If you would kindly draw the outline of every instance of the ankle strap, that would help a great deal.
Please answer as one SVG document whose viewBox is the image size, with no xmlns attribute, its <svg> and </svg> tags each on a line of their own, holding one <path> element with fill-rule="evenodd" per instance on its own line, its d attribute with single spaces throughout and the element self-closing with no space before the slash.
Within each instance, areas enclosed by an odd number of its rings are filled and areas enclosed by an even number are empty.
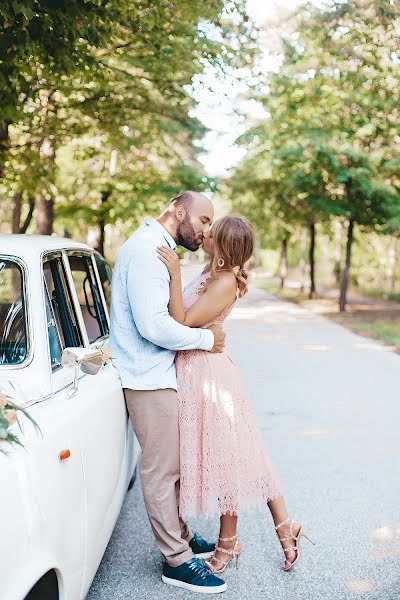
<svg viewBox="0 0 400 600">
<path fill-rule="evenodd" d="M 276 526 L 275 525 L 275 530 L 277 530 L 284 525 L 290 523 L 288 524 L 292 524 L 293 522 L 293 521 L 289 516 L 286 520 Z"/>
<path fill-rule="evenodd" d="M 238 544 L 238 540 L 233 547 L 234 548 L 230 549 L 222 548 L 216 545 L 215 548 L 215 550 L 219 551 L 219 552 L 227 554 L 233 557 L 234 555 L 235 557 L 237 553 L 236 550 Z"/>
<path fill-rule="evenodd" d="M 236 539 L 237 539 L 238 535 L 237 532 L 234 536 L 226 538 L 218 537 L 218 540 L 221 541 L 225 542 L 232 541 Z"/>
</svg>

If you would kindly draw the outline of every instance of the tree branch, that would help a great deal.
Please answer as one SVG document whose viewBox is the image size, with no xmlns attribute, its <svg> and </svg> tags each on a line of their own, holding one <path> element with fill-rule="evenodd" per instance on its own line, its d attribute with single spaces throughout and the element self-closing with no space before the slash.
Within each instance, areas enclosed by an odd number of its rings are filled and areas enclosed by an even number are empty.
<svg viewBox="0 0 400 600">
<path fill-rule="evenodd" d="M 20 234 L 25 234 L 32 220 L 35 205 L 35 201 L 33 197 L 31 195 L 29 198 L 29 210 L 24 222 L 22 226 L 20 226 L 19 231 Z"/>
</svg>

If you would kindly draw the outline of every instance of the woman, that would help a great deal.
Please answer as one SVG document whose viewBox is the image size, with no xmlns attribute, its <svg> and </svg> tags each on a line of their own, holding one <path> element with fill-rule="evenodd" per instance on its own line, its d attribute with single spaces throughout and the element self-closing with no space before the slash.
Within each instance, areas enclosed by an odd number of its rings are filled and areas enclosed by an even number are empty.
<svg viewBox="0 0 400 600">
<path fill-rule="evenodd" d="M 238 538 L 237 521 L 239 512 L 264 503 L 268 504 L 285 555 L 284 570 L 290 570 L 300 557 L 300 537 L 307 537 L 301 524 L 289 518 L 279 482 L 265 451 L 261 433 L 252 410 L 240 370 L 226 352 L 215 354 L 200 350 L 177 352 L 176 362 L 179 410 L 181 475 L 179 499 L 180 514 L 185 518 L 203 514 L 207 516 L 220 514 L 220 529 L 215 551 L 208 565 L 214 573 L 222 573 L 232 559 L 236 558 L 236 567 L 243 547 Z M 209 237 L 203 241 L 203 248 L 211 259 L 204 271 L 187 286 L 182 297 L 180 265 L 177 255 L 165 245 L 158 249 L 159 257 L 166 265 L 171 275 L 169 312 L 176 321 L 190 327 L 207 327 L 214 323 L 222 325 L 238 298 L 247 293 L 247 276 L 245 265 L 253 253 L 255 237 L 253 228 L 247 220 L 239 216 L 226 216 L 215 223 Z"/>
</svg>

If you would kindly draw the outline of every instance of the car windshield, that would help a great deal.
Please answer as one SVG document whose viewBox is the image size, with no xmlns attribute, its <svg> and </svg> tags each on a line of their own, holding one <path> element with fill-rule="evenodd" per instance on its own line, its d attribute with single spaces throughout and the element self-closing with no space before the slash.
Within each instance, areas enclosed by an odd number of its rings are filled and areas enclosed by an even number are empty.
<svg viewBox="0 0 400 600">
<path fill-rule="evenodd" d="M 21 268 L 15 261 L 0 257 L 0 365 L 18 365 L 24 361 L 28 353 L 26 319 L 26 310 L 23 290 L 24 283 L 23 274 Z"/>
</svg>

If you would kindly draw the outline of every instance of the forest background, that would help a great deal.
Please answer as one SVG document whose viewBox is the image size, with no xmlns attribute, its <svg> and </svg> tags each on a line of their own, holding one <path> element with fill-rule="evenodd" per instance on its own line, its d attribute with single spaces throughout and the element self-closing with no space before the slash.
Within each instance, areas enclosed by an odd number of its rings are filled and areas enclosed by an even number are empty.
<svg viewBox="0 0 400 600">
<path fill-rule="evenodd" d="M 246 215 L 254 223 L 258 234 L 256 261 L 262 285 L 295 300 L 335 297 L 342 312 L 349 303 L 349 290 L 368 298 L 400 300 L 400 275 L 398 253 L 400 218 L 400 108 L 399 104 L 400 10 L 397 0 L 363 0 L 314 2 L 275 10 L 273 18 L 255 19 L 251 2 L 220 0 L 189 1 L 75 0 L 54 3 L 31 0 L 5 0 L 0 5 L 0 232 L 57 234 L 88 242 L 113 262 L 119 246 L 146 215 L 156 216 L 168 200 L 182 189 L 201 190 L 213 197 L 218 215 L 233 211 Z M 210 133 L 199 110 L 204 95 L 219 102 L 218 88 L 231 90 L 231 108 L 234 115 L 233 148 L 222 146 L 220 152 L 235 155 L 230 169 L 211 169 L 204 157 L 210 150 Z M 396 311 L 382 324 L 382 314 L 375 315 L 378 328 L 392 328 L 388 341 L 400 345 L 400 328 Z"/>
</svg>

